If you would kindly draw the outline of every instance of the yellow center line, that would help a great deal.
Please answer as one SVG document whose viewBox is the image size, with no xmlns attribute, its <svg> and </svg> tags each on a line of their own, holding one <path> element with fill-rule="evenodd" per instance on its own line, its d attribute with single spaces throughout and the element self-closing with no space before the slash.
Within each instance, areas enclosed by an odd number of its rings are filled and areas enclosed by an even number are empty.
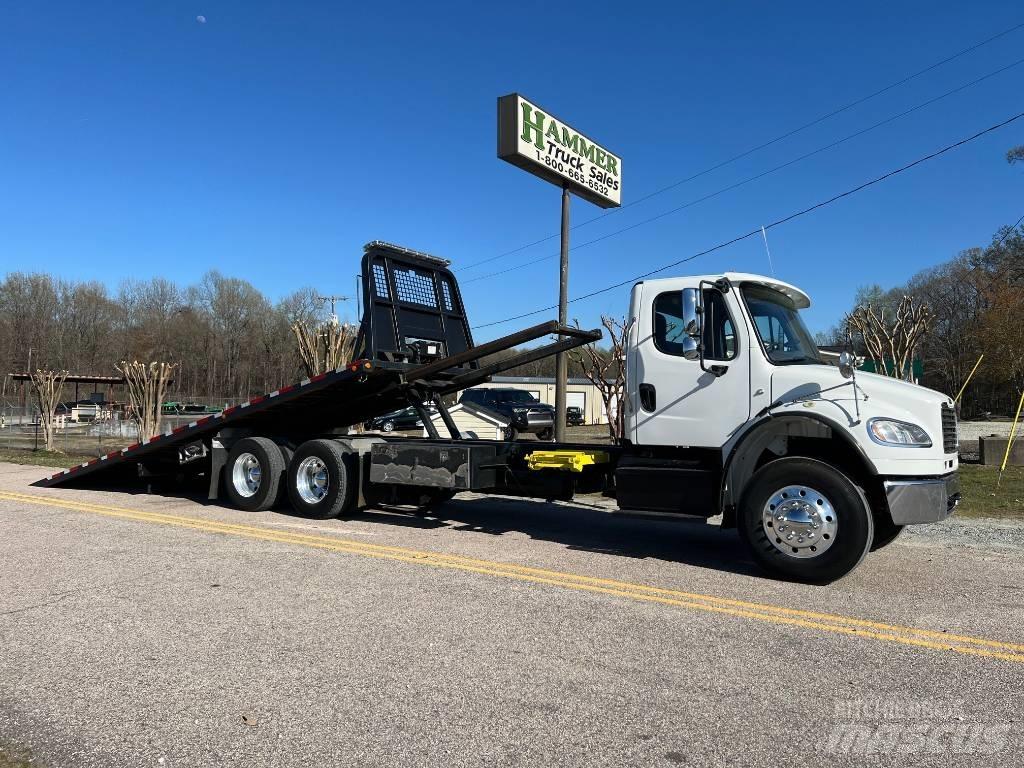
<svg viewBox="0 0 1024 768">
<path fill-rule="evenodd" d="M 425 565 L 615 596 L 646 602 L 673 606 L 908 645 L 1024 663 L 1024 645 L 884 623 L 850 617 L 675 590 L 444 553 L 375 544 L 328 535 L 299 534 L 260 526 L 236 524 L 186 516 L 165 514 L 0 490 L 0 499 L 185 528 L 201 531 L 302 546 L 421 565 Z"/>
</svg>

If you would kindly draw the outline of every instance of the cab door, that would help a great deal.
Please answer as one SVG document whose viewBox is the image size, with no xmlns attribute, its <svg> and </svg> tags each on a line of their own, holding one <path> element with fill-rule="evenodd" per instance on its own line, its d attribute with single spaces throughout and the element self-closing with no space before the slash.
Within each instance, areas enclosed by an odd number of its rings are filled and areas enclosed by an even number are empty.
<svg viewBox="0 0 1024 768">
<path fill-rule="evenodd" d="M 684 354 L 687 347 L 683 319 L 683 285 L 670 281 L 653 281 L 644 285 L 640 311 L 635 315 L 637 331 L 635 350 L 629 370 L 634 382 L 630 387 L 632 438 L 635 444 L 719 448 L 750 418 L 749 376 L 750 366 L 747 340 L 735 289 L 724 293 L 717 288 L 704 288 L 703 293 L 703 325 L 704 371 L 699 360 L 687 359 Z"/>
</svg>

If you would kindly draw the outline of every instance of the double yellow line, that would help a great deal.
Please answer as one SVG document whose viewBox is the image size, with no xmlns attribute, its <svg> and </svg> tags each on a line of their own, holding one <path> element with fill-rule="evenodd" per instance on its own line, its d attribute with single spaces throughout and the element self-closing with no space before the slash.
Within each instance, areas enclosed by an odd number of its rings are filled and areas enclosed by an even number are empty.
<svg viewBox="0 0 1024 768">
<path fill-rule="evenodd" d="M 51 507 L 246 538 L 315 548 L 363 556 L 474 573 L 567 589 L 597 593 L 638 601 L 727 615 L 736 617 L 936 650 L 1024 663 L 1024 645 L 926 629 L 889 624 L 839 615 L 790 608 L 626 582 L 443 553 L 367 543 L 338 537 L 287 532 L 260 526 L 233 524 L 192 517 L 150 512 L 37 495 L 0 491 L 0 500 Z"/>
</svg>

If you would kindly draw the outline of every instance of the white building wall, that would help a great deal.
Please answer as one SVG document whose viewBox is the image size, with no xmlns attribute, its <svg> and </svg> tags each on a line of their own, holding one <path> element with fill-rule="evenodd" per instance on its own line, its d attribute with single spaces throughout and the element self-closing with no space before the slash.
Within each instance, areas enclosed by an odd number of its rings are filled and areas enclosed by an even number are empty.
<svg viewBox="0 0 1024 768">
<path fill-rule="evenodd" d="M 473 413 L 461 408 L 450 409 L 452 418 L 461 433 L 473 433 L 480 439 L 491 439 L 498 440 L 502 439 L 502 427 Z M 443 436 L 448 434 L 446 426 L 440 416 L 436 415 L 432 419 L 436 429 Z M 425 438 L 428 433 L 424 428 L 423 435 Z"/>
</svg>

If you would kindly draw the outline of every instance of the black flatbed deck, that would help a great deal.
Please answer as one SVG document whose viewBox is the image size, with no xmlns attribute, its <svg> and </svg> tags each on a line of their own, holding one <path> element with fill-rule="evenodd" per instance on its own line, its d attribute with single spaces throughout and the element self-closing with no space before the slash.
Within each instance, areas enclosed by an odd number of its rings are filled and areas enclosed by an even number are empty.
<svg viewBox="0 0 1024 768">
<path fill-rule="evenodd" d="M 445 260 L 376 240 L 365 247 L 362 265 L 363 291 L 366 300 L 353 362 L 202 418 L 40 480 L 35 486 L 53 487 L 103 476 L 172 474 L 210 455 L 216 435 L 231 440 L 231 433 L 269 436 L 294 445 L 317 436 L 338 435 L 348 427 L 411 405 L 419 410 L 432 440 L 461 441 L 459 437 L 442 438 L 428 420 L 422 403 L 433 402 L 449 420 L 442 397 L 490 380 L 491 376 L 517 365 L 566 351 L 601 338 L 601 331 L 567 327 L 551 321 L 475 346 L 457 282 Z M 540 346 L 523 350 L 520 346 L 547 337 L 555 337 Z M 219 464 L 213 463 L 211 493 L 215 492 Z M 491 363 L 492 355 L 512 352 Z"/>
<path fill-rule="evenodd" d="M 295 431 L 314 428 L 315 423 L 345 424 L 360 423 L 360 414 L 402 407 L 405 403 L 399 388 L 401 376 L 396 372 L 377 368 L 367 361 L 356 361 L 344 367 L 282 388 L 244 403 L 207 416 L 82 464 L 71 467 L 33 484 L 39 487 L 52 487 L 70 483 L 117 466 L 125 468 L 137 465 L 141 461 L 214 436 L 225 429 L 246 429 Z"/>
</svg>

